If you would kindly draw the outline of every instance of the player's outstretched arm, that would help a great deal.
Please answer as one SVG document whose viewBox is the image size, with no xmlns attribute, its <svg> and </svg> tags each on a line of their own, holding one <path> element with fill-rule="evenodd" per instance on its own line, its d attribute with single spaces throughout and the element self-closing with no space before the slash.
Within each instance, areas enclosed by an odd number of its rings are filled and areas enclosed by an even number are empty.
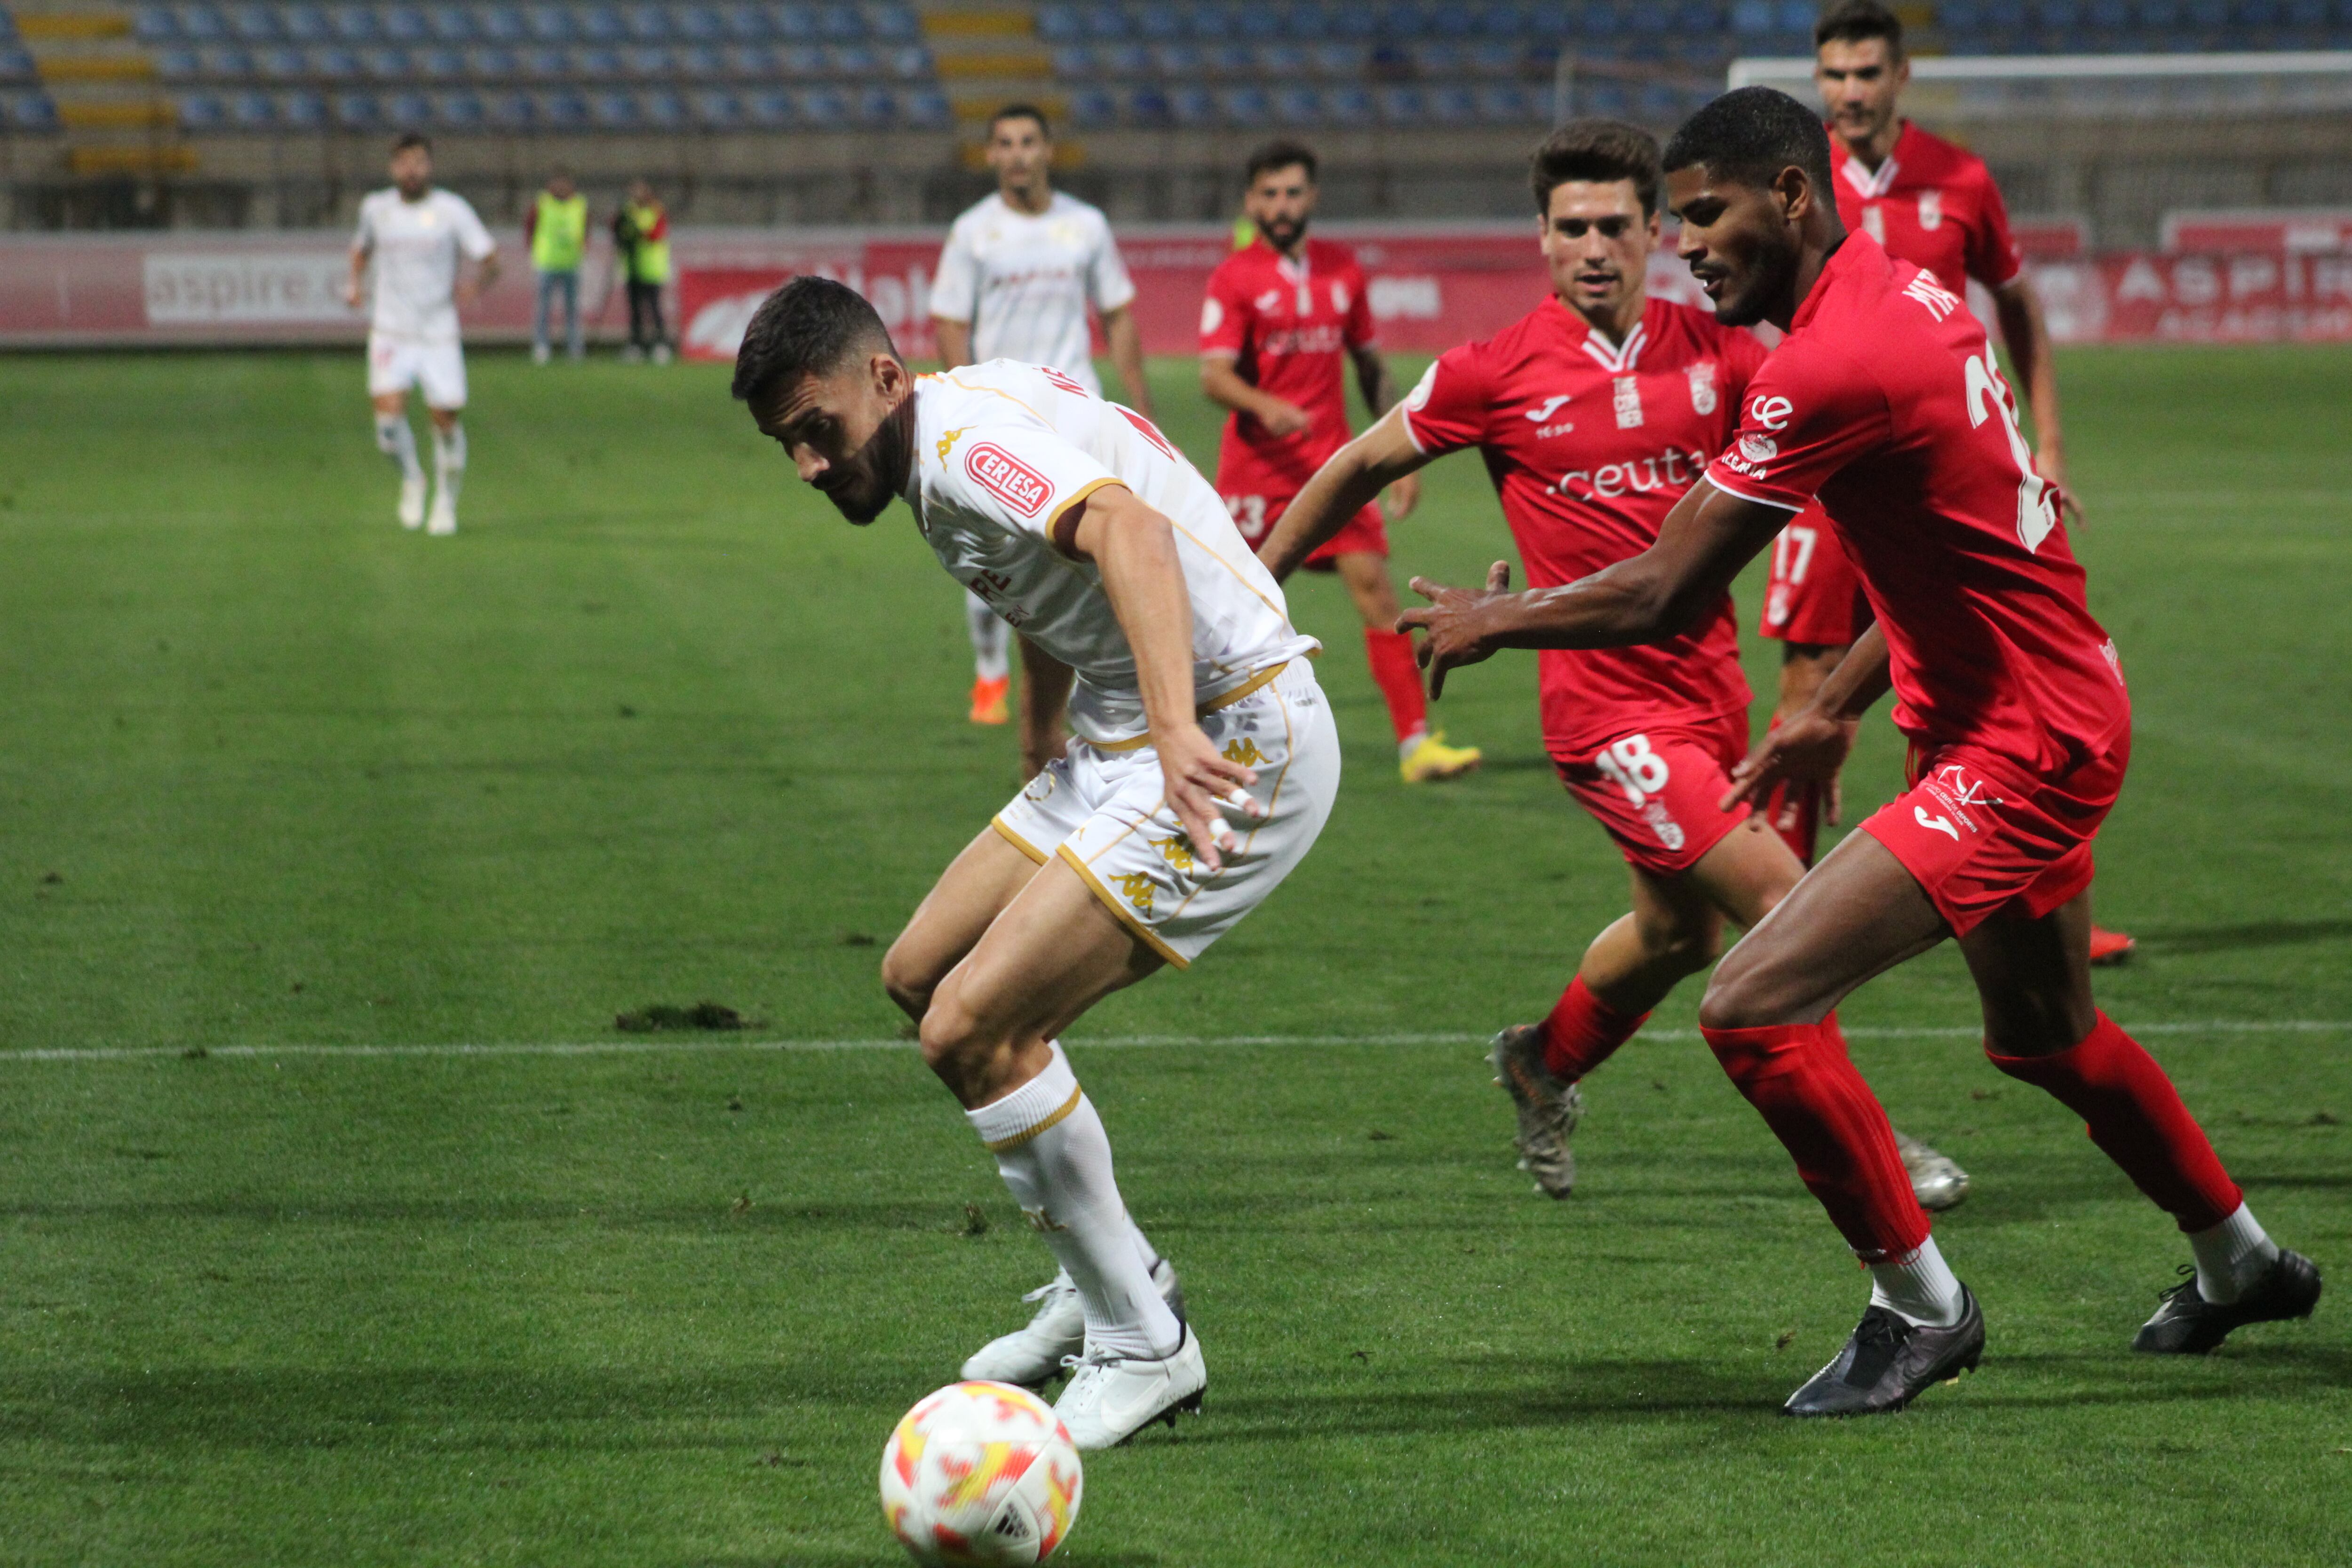
<svg viewBox="0 0 2352 1568">
<path fill-rule="evenodd" d="M 1415 473 L 1430 460 L 1412 442 L 1401 412 L 1393 409 L 1328 459 L 1288 506 L 1258 552 L 1261 561 L 1278 580 L 1285 578 L 1387 487 Z"/>
<path fill-rule="evenodd" d="M 1370 343 L 1357 344 L 1349 350 L 1362 395 L 1377 424 L 1401 400 L 1402 394 L 1378 349 Z M 1388 521 L 1402 521 L 1416 508 L 1419 497 L 1419 480 L 1409 474 L 1391 483 L 1384 496 L 1383 511 Z"/>
<path fill-rule="evenodd" d="M 1432 673 L 1431 696 L 1441 694 L 1446 669 L 1482 661 L 1502 648 L 1582 648 L 1629 646 L 1660 641 L 1689 627 L 1725 593 L 1741 567 L 1769 543 L 1789 519 L 1788 510 L 1723 491 L 1702 479 L 1672 510 L 1651 549 L 1566 586 L 1519 593 L 1455 589 L 1415 576 L 1411 586 L 1433 601 L 1428 608 L 1408 610 L 1398 619 L 1397 629 L 1425 631 L 1419 661 Z"/>
<path fill-rule="evenodd" d="M 1202 360 L 1202 384 L 1204 395 L 1218 405 L 1254 417 L 1271 436 L 1285 437 L 1307 429 L 1313 422 L 1307 411 L 1286 401 L 1259 390 L 1242 378 L 1237 370 L 1235 357 L 1229 353 L 1208 353 Z"/>
<path fill-rule="evenodd" d="M 1101 312 L 1102 325 L 1109 354 L 1128 396 L 1128 405 L 1147 418 L 1153 418 L 1153 407 L 1145 370 L 1139 327 L 1130 305 Z"/>
<path fill-rule="evenodd" d="M 971 327 L 968 321 L 944 317 L 933 317 L 933 325 L 936 342 L 943 370 L 952 370 L 970 363 Z"/>
<path fill-rule="evenodd" d="M 1842 817 L 1841 773 L 1861 718 L 1891 686 L 1891 665 L 1883 629 L 1874 623 L 1860 637 L 1805 704 L 1781 719 L 1733 770 L 1730 787 L 1718 805 L 1727 811 L 1741 800 L 1758 798 L 1783 778 L 1828 785 L 1828 823 L 1835 826 Z"/>
<path fill-rule="evenodd" d="M 494 249 L 484 254 L 476 264 L 470 279 L 459 285 L 454 295 L 456 302 L 461 307 L 468 307 L 487 292 L 500 274 L 499 254 Z"/>
<path fill-rule="evenodd" d="M 1242 791 L 1257 779 L 1255 771 L 1221 755 L 1197 723 L 1193 676 L 1192 609 L 1171 521 L 1122 486 L 1106 484 L 1055 520 L 1054 541 L 1064 552 L 1097 567 L 1104 592 L 1135 657 L 1139 692 L 1168 798 L 1201 861 L 1213 875 L 1223 868 L 1220 850 L 1235 841 L 1226 816 L 1264 816 L 1264 808 Z"/>
</svg>

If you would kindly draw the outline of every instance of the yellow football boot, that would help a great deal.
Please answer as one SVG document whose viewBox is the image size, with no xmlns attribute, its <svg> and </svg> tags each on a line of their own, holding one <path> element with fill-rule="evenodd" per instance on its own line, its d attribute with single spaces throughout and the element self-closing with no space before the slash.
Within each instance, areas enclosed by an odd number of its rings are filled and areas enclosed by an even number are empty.
<svg viewBox="0 0 2352 1568">
<path fill-rule="evenodd" d="M 1401 758 L 1400 770 L 1403 783 L 1413 784 L 1454 778 L 1475 770 L 1483 759 L 1478 748 L 1447 746 L 1442 731 L 1426 734 Z"/>
</svg>

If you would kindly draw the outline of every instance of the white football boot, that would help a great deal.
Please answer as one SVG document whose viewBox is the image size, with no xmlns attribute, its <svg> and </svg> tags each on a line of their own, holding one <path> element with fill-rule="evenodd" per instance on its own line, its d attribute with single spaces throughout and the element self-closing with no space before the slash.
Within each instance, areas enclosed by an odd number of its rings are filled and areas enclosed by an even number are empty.
<svg viewBox="0 0 2352 1568">
<path fill-rule="evenodd" d="M 1895 1139 L 1916 1199 L 1923 1208 L 1932 1211 L 1948 1210 L 1961 1203 L 1970 1191 L 1970 1177 L 1955 1161 L 1932 1147 L 1895 1130 Z"/>
<path fill-rule="evenodd" d="M 1586 1110 L 1578 1084 L 1557 1079 L 1544 1065 L 1540 1025 L 1522 1025 L 1503 1029 L 1491 1040 L 1488 1060 L 1495 1072 L 1495 1081 L 1511 1097 L 1517 1121 L 1518 1167 L 1535 1177 L 1538 1190 L 1556 1199 L 1565 1199 L 1573 1191 L 1577 1165 L 1568 1142 Z"/>
<path fill-rule="evenodd" d="M 961 1375 L 967 1381 L 991 1381 L 1039 1389 L 1053 1381 L 1084 1351 L 1085 1327 L 1082 1300 L 1066 1270 L 1044 1287 L 1023 1295 L 1022 1300 L 1040 1303 L 1027 1326 L 990 1342 L 964 1363 Z M 1150 1275 L 1168 1305 L 1180 1320 L 1185 1315 L 1181 1287 L 1172 1265 L 1163 1257 L 1154 1266 Z"/>
<path fill-rule="evenodd" d="M 1053 1407 L 1078 1450 L 1115 1447 L 1154 1421 L 1165 1420 L 1172 1428 L 1177 1413 L 1198 1414 L 1206 1383 L 1205 1363 L 1195 1333 L 1184 1323 L 1179 1349 L 1170 1356 L 1157 1360 L 1123 1356 L 1101 1350 L 1066 1359 L 1073 1375 Z"/>
<path fill-rule="evenodd" d="M 445 492 L 436 496 L 425 530 L 430 536 L 453 536 L 457 531 L 457 521 L 455 503 Z"/>
<path fill-rule="evenodd" d="M 397 519 L 403 528 L 413 531 L 421 527 L 425 520 L 428 479 L 421 473 L 415 478 L 403 478 L 397 509 Z"/>
</svg>

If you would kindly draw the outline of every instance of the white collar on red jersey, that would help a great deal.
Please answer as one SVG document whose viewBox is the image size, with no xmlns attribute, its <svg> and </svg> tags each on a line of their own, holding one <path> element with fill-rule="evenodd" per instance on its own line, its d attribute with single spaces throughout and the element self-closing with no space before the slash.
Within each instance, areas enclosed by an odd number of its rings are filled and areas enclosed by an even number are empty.
<svg viewBox="0 0 2352 1568">
<path fill-rule="evenodd" d="M 1599 332 L 1589 326 L 1582 346 L 1584 352 L 1612 374 L 1629 373 L 1636 368 L 1638 359 L 1647 341 L 1645 324 L 1638 322 L 1622 342 L 1612 346 Z"/>
<path fill-rule="evenodd" d="M 1890 153 L 1874 172 L 1857 158 L 1850 155 L 1842 168 L 1843 178 L 1864 198 L 1884 197 L 1891 190 L 1898 170 L 1897 162 Z"/>
</svg>

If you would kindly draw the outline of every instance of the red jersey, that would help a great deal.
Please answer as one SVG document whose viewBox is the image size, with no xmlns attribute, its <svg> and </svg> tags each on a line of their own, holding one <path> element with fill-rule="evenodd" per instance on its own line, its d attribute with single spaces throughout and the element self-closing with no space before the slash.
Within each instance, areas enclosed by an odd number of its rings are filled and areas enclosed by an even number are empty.
<svg viewBox="0 0 2352 1568">
<path fill-rule="evenodd" d="M 1746 387 L 1768 356 L 1750 333 L 1719 326 L 1708 312 L 1653 298 L 1626 342 L 1613 345 L 1554 297 L 1492 339 L 1454 348 L 1440 358 L 1403 405 L 1408 431 L 1419 450 L 1433 455 L 1471 446 L 1480 447 L 1533 589 L 1565 585 L 1650 548 L 1664 519 L 1732 431 Z M 1540 704 L 1545 740 L 1555 754 L 1578 753 L 1612 738 L 1655 726 L 1693 725 L 1747 707 L 1751 695 L 1741 668 L 1732 601 L 1727 594 L 1713 613 L 1690 631 L 1652 646 L 1539 652 Z"/>
<path fill-rule="evenodd" d="M 2037 476 L 1988 335 L 1959 297 L 1857 230 L 1848 235 L 1796 313 L 1789 335 L 1750 383 L 1736 441 L 1711 464 L 1706 477 L 1723 490 L 1797 512 L 1817 495 L 1856 564 L 1890 648 L 1899 729 L 1925 745 L 1975 744 L 2053 775 L 2105 752 L 2128 729 L 2129 709 L 2112 640 L 2086 610 L 2084 571 L 2072 555 L 2053 489 Z"/>
<path fill-rule="evenodd" d="M 2021 269 L 2021 255 L 2010 229 L 2004 203 L 1986 164 L 1978 156 L 1906 121 L 1887 158 L 1874 172 L 1851 155 L 1845 157 L 1833 185 L 1841 219 L 1849 231 L 1866 232 L 1892 256 L 1927 270 L 1947 290 L 1964 297 L 1970 278 L 1995 289 L 2014 279 Z"/>
<path fill-rule="evenodd" d="M 1232 356 L 1242 380 L 1310 414 L 1310 427 L 1286 437 L 1274 437 L 1254 417 L 1234 410 L 1227 420 L 1221 445 L 1216 488 L 1227 495 L 1244 492 L 1265 498 L 1270 520 L 1349 438 L 1344 379 L 1349 351 L 1373 342 L 1374 328 L 1365 282 L 1352 252 L 1339 244 L 1309 238 L 1296 263 L 1261 239 L 1230 256 L 1211 274 L 1201 325 L 1202 354 Z"/>
</svg>

